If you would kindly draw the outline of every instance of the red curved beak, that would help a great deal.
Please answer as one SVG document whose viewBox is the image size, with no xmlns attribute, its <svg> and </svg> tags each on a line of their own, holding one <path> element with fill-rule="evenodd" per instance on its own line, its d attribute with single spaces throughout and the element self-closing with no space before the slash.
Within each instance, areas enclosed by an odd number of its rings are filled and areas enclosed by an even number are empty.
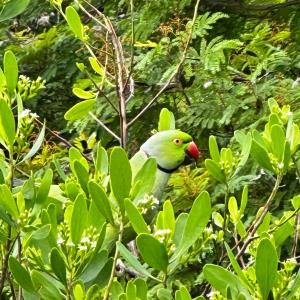
<svg viewBox="0 0 300 300">
<path fill-rule="evenodd" d="M 197 161 L 199 159 L 200 153 L 198 149 L 196 144 L 193 142 L 189 143 L 189 144 L 187 148 L 187 153 Z"/>
</svg>

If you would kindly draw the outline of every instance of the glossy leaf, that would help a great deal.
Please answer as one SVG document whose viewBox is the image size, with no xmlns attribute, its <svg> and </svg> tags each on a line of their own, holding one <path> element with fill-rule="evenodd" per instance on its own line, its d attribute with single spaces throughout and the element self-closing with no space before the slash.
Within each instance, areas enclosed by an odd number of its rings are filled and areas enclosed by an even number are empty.
<svg viewBox="0 0 300 300">
<path fill-rule="evenodd" d="M 66 278 L 66 269 L 65 262 L 57 248 L 53 248 L 50 255 L 50 261 L 52 269 L 54 273 L 59 279 L 63 284 L 65 284 L 67 283 Z"/>
<path fill-rule="evenodd" d="M 103 188 L 96 183 L 92 181 L 90 181 L 88 185 L 89 189 L 92 199 L 100 213 L 105 217 L 106 221 L 113 225 L 114 225 L 114 220 L 109 200 L 107 195 Z"/>
<path fill-rule="evenodd" d="M 93 108 L 96 101 L 95 99 L 91 99 L 89 100 L 85 100 L 80 102 L 76 104 L 72 107 L 65 113 L 64 118 L 69 121 L 74 121 L 82 118 L 86 116 Z"/>
<path fill-rule="evenodd" d="M 283 159 L 284 151 L 285 139 L 285 135 L 283 130 L 281 126 L 276 124 L 271 127 L 271 133 L 270 131 L 271 136 L 272 144 L 271 142 L 272 150 L 272 151 L 279 161 L 282 161 Z"/>
<path fill-rule="evenodd" d="M 67 22 L 70 28 L 76 37 L 81 40 L 84 40 L 84 33 L 83 26 L 81 22 L 80 18 L 77 12 L 72 6 L 68 6 L 65 13 Z"/>
<path fill-rule="evenodd" d="M 209 220 L 211 216 L 211 202 L 209 194 L 205 190 L 197 197 L 193 204 L 188 216 L 182 237 L 180 243 L 171 259 L 172 260 L 182 255 L 188 248 L 194 244 L 196 240 L 200 237 Z"/>
<path fill-rule="evenodd" d="M 103 250 L 98 253 L 96 253 L 86 266 L 81 275 L 80 276 L 80 281 L 81 279 L 83 283 L 87 283 L 95 279 L 105 265 L 108 259 L 108 252 L 105 250 Z"/>
<path fill-rule="evenodd" d="M 14 142 L 15 136 L 15 122 L 12 110 L 11 109 L 5 101 L 5 100 L 0 99 L 0 140 L 3 139 L 8 147 L 12 147 Z"/>
<path fill-rule="evenodd" d="M 108 156 L 106 151 L 103 147 L 102 148 L 100 143 L 99 142 L 97 146 L 96 159 L 95 165 L 97 172 L 99 172 L 101 174 L 107 174 L 108 172 Z"/>
<path fill-rule="evenodd" d="M 260 166 L 272 172 L 274 172 L 273 168 L 268 155 L 265 149 L 255 140 L 252 141 L 251 151 L 251 155 L 257 162 Z"/>
<path fill-rule="evenodd" d="M 7 185 L 3 184 L 1 185 L 0 186 L 0 206 L 1 206 L 15 219 L 17 219 L 19 215 L 17 207 L 14 199 L 11 192 L 8 187 Z"/>
<path fill-rule="evenodd" d="M 151 278 L 157 281 L 159 281 L 159 280 L 152 276 L 148 270 L 144 268 L 140 262 L 138 260 L 122 243 L 118 242 L 117 241 L 117 246 L 121 256 L 138 272 L 143 275 Z"/>
<path fill-rule="evenodd" d="M 76 160 L 74 162 L 74 170 L 79 183 L 81 187 L 88 196 L 88 187 L 87 187 L 89 179 L 89 175 L 88 171 L 80 161 Z"/>
<path fill-rule="evenodd" d="M 268 298 L 268 296 L 275 282 L 277 271 L 278 259 L 276 250 L 274 246 L 271 241 L 267 238 L 263 238 L 260 242 L 257 249 L 256 258 L 256 266 L 255 268 L 257 281 L 260 288 L 261 293 L 263 300 Z"/>
<path fill-rule="evenodd" d="M 29 273 L 19 262 L 15 257 L 11 256 L 9 258 L 9 268 L 12 273 L 14 277 L 14 278 L 21 287 L 29 292 L 34 293 L 35 291 L 35 289 L 32 282 L 31 277 Z"/>
<path fill-rule="evenodd" d="M 18 65 L 17 60 L 13 52 L 9 50 L 10 51 L 5 52 L 4 57 L 3 66 L 4 64 L 4 73 L 6 78 L 6 82 L 8 94 L 9 94 L 11 98 L 14 94 L 15 89 L 17 85 L 18 79 Z"/>
<path fill-rule="evenodd" d="M 251 300 L 252 298 L 246 288 L 242 284 L 237 276 L 233 274 L 229 271 L 220 266 L 215 265 L 211 264 L 206 264 L 203 269 L 204 276 L 209 283 L 225 297 L 227 296 L 227 290 L 229 286 L 232 294 L 232 299 L 238 299 L 238 295 L 243 292 L 245 298 Z"/>
<path fill-rule="evenodd" d="M 218 147 L 215 136 L 210 136 L 209 139 L 209 149 L 210 155 L 213 161 L 215 161 L 217 163 L 221 162 L 220 161 L 220 155 Z"/>
<path fill-rule="evenodd" d="M 50 189 L 51 183 L 52 185 L 53 171 L 50 169 L 48 169 L 45 173 L 42 179 L 42 181 L 37 193 L 36 202 L 37 205 L 41 205 L 46 202 Z"/>
<path fill-rule="evenodd" d="M 124 199 L 129 197 L 131 187 L 132 177 L 131 167 L 126 153 L 121 147 L 116 147 L 111 151 L 110 162 L 110 182 L 112 191 L 116 199 L 122 213 L 124 212 Z"/>
<path fill-rule="evenodd" d="M 133 228 L 137 234 L 144 233 L 150 233 L 150 232 L 146 223 L 144 219 L 136 207 L 130 200 L 126 199 L 125 200 L 125 210 L 129 219 L 130 222 Z"/>
<path fill-rule="evenodd" d="M 103 69 L 99 64 L 96 58 L 94 57 L 89 57 L 89 61 L 92 68 L 97 74 L 103 77 L 105 76 L 105 73 Z"/>
<path fill-rule="evenodd" d="M 30 0 L 12 0 L 6 3 L 1 11 L 0 16 L 0 22 L 2 22 L 13 18 L 17 16 L 23 12 L 26 9 L 30 2 Z"/>
<path fill-rule="evenodd" d="M 88 211 L 87 208 L 86 201 L 83 195 L 79 194 L 76 199 L 74 205 L 71 218 L 71 238 L 74 244 L 77 245 L 80 241 L 83 232 L 86 226 L 87 222 Z"/>
<path fill-rule="evenodd" d="M 137 246 L 139 250 L 141 255 L 146 263 L 150 266 L 157 270 L 163 271 L 166 272 L 168 264 L 168 256 L 165 245 L 161 243 L 151 235 L 149 234 L 139 234 L 136 240 Z"/>
<path fill-rule="evenodd" d="M 93 93 L 86 91 L 80 88 L 76 88 L 78 87 L 74 88 L 73 89 L 72 91 L 78 98 L 83 99 L 91 99 L 95 97 Z"/>
<path fill-rule="evenodd" d="M 216 179 L 216 180 L 221 182 L 224 183 L 226 182 L 226 178 L 224 173 L 221 169 L 219 165 L 215 161 L 210 159 L 206 159 L 205 162 L 205 166 L 211 176 Z"/>
<path fill-rule="evenodd" d="M 173 113 L 168 110 L 167 108 L 163 108 L 160 113 L 159 121 L 158 126 L 158 131 L 171 130 L 175 129 L 175 119 Z"/>
</svg>

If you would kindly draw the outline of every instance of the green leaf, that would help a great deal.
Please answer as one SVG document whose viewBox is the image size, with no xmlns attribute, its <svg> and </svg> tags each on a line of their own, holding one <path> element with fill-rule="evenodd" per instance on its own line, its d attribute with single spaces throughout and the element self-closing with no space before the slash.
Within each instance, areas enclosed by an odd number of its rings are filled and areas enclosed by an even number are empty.
<svg viewBox="0 0 300 300">
<path fill-rule="evenodd" d="M 159 300 L 173 300 L 173 298 L 172 294 L 170 290 L 165 288 L 160 288 L 157 292 L 157 296 Z"/>
<path fill-rule="evenodd" d="M 211 203 L 209 194 L 205 190 L 197 197 L 193 204 L 188 216 L 182 237 L 181 241 L 174 254 L 170 261 L 172 261 L 183 254 L 188 248 L 194 244 L 196 240 L 200 237 L 209 220 L 211 216 Z"/>
<path fill-rule="evenodd" d="M 146 270 L 138 260 L 122 243 L 118 242 L 116 244 L 119 251 L 121 255 L 135 270 L 141 274 L 150 278 L 151 278 L 156 281 L 161 281 L 151 275 L 148 270 Z"/>
<path fill-rule="evenodd" d="M 225 297 L 227 296 L 227 288 L 229 287 L 232 293 L 232 299 L 238 299 L 238 295 L 243 292 L 245 298 L 251 300 L 252 298 L 245 287 L 243 286 L 238 277 L 227 270 L 220 266 L 215 265 L 211 264 L 206 264 L 203 269 L 203 273 L 208 282 Z"/>
<path fill-rule="evenodd" d="M 183 234 L 186 224 L 188 218 L 188 214 L 186 213 L 181 213 L 177 218 L 176 220 L 175 231 L 173 239 L 174 242 L 176 247 L 178 247 L 182 239 Z"/>
<path fill-rule="evenodd" d="M 171 202 L 172 201 L 168 200 L 164 202 L 163 209 L 163 228 L 166 229 L 170 229 L 171 231 L 171 237 L 173 237 L 175 230 L 176 224 L 173 207 Z"/>
<path fill-rule="evenodd" d="M 275 248 L 271 241 L 267 238 L 263 238 L 260 242 L 257 249 L 256 258 L 256 267 L 255 267 L 257 281 L 260 288 L 261 293 L 263 300 L 268 298 L 269 293 L 274 285 L 277 274 L 277 270 L 278 260 L 277 253 Z"/>
<path fill-rule="evenodd" d="M 270 131 L 271 139 L 271 145 L 273 154 L 276 156 L 279 161 L 282 161 L 283 159 L 284 154 L 285 136 L 284 132 L 281 126 L 280 126 L 276 124 L 271 127 L 271 133 Z"/>
<path fill-rule="evenodd" d="M 283 160 L 284 167 L 283 168 L 283 173 L 286 173 L 288 170 L 291 158 L 291 152 L 289 142 L 285 141 L 284 147 Z"/>
<path fill-rule="evenodd" d="M 136 240 L 137 246 L 139 250 L 141 255 L 146 263 L 150 266 L 157 270 L 163 271 L 166 273 L 167 268 L 168 264 L 168 256 L 165 245 L 161 243 L 151 235 L 150 234 L 146 234 L 142 233 L 144 234 L 139 234 Z"/>
<path fill-rule="evenodd" d="M 92 199 L 100 213 L 105 217 L 106 221 L 113 225 L 114 225 L 114 220 L 109 200 L 107 195 L 101 186 L 100 186 L 96 183 L 92 181 L 90 181 L 88 185 L 89 189 Z"/>
<path fill-rule="evenodd" d="M 0 186 L 0 206 L 2 206 L 15 220 L 18 219 L 19 215 L 17 207 L 14 199 L 11 192 L 8 187 L 8 186 L 3 184 L 1 185 Z"/>
<path fill-rule="evenodd" d="M 71 236 L 72 242 L 76 245 L 79 243 L 83 232 L 85 228 L 87 223 L 88 211 L 87 209 L 86 200 L 82 194 L 79 194 L 76 199 L 74 205 L 71 218 Z"/>
<path fill-rule="evenodd" d="M 108 258 L 108 254 L 107 250 L 103 250 L 98 253 L 96 253 L 86 266 L 81 275 L 80 276 L 80 280 L 82 280 L 82 282 L 86 283 L 90 282 L 95 279 L 107 262 Z"/>
<path fill-rule="evenodd" d="M 133 228 L 137 234 L 144 233 L 150 233 L 150 232 L 146 223 L 144 219 L 136 207 L 130 200 L 126 199 L 125 200 L 125 210 L 129 219 L 130 222 Z"/>
<path fill-rule="evenodd" d="M 265 149 L 255 140 L 252 141 L 251 151 L 251 155 L 256 161 L 260 166 L 272 172 L 274 172 L 274 170 L 271 163 L 268 155 Z"/>
<path fill-rule="evenodd" d="M 105 76 L 105 72 L 101 66 L 99 64 L 96 58 L 94 57 L 89 57 L 89 61 L 92 68 L 97 74 L 103 77 Z"/>
<path fill-rule="evenodd" d="M 149 194 L 152 192 L 156 177 L 157 168 L 157 164 L 155 159 L 153 158 L 148 158 L 136 175 L 134 179 L 134 186 L 136 186 L 136 184 L 140 182 L 141 183 L 139 186 L 138 190 L 134 196 L 134 201 L 136 202 L 139 200 L 144 198 L 145 194 Z"/>
<path fill-rule="evenodd" d="M 15 122 L 12 110 L 11 109 L 7 103 L 2 99 L 0 99 L 0 141 L 2 138 L 5 142 L 7 146 L 12 147 L 14 143 L 15 135 Z"/>
<path fill-rule="evenodd" d="M 33 284 L 35 288 L 38 292 L 42 299 L 55 299 L 59 300 L 60 299 L 64 299 L 62 295 L 59 290 L 60 286 L 58 281 L 54 281 L 51 277 L 44 273 L 36 270 L 33 270 L 31 274 Z"/>
<path fill-rule="evenodd" d="M 123 215 L 125 209 L 124 204 L 124 199 L 129 197 L 131 187 L 132 177 L 131 167 L 126 153 L 121 147 L 114 147 L 111 153 L 110 160 L 110 179 L 111 189 L 115 198 L 117 200 L 119 207 Z"/>
<path fill-rule="evenodd" d="M 76 87 L 75 89 L 74 87 L 72 91 L 78 98 L 83 99 L 90 99 L 95 98 L 94 94 L 92 93 Z"/>
<path fill-rule="evenodd" d="M 41 205 L 45 203 L 48 197 L 48 196 L 52 182 L 53 176 L 53 171 L 50 169 L 48 169 L 45 173 L 42 180 L 41 184 L 38 190 L 36 200 L 36 204 L 40 206 Z"/>
<path fill-rule="evenodd" d="M 136 296 L 141 300 L 146 300 L 148 299 L 147 296 L 148 287 L 147 284 L 144 279 L 140 278 L 138 278 L 134 280 L 134 283 L 136 287 Z"/>
<path fill-rule="evenodd" d="M 45 121 L 43 125 L 43 126 L 40 132 L 31 149 L 30 150 L 18 164 L 19 164 L 34 156 L 38 151 L 42 145 L 42 144 L 44 140 L 46 125 Z"/>
<path fill-rule="evenodd" d="M 72 107 L 65 113 L 64 118 L 69 121 L 72 121 L 80 119 L 86 116 L 93 108 L 96 101 L 95 99 L 91 99 L 89 100 L 85 100 L 80 102 L 76 104 Z"/>
<path fill-rule="evenodd" d="M 50 257 L 50 261 L 52 269 L 54 273 L 60 280 L 65 286 L 67 282 L 66 277 L 66 269 L 65 262 L 57 248 L 53 248 L 51 251 Z"/>
<path fill-rule="evenodd" d="M 215 136 L 210 136 L 209 139 L 209 147 L 210 155 L 212 159 L 213 160 L 217 163 L 221 162 L 220 161 L 220 155 L 218 147 Z"/>
<path fill-rule="evenodd" d="M 75 174 L 81 187 L 88 196 L 88 187 L 87 187 L 89 179 L 89 173 L 87 169 L 85 167 L 80 161 L 76 160 L 74 162 L 74 168 Z"/>
<path fill-rule="evenodd" d="M 248 200 L 248 186 L 244 186 L 242 194 L 241 202 L 240 207 L 240 212 L 241 216 L 243 214 L 247 204 Z"/>
<path fill-rule="evenodd" d="M 224 183 L 226 182 L 226 178 L 224 173 L 221 169 L 218 163 L 211 159 L 206 159 L 205 162 L 205 166 L 211 176 L 215 178 L 216 180 L 221 182 Z"/>
<path fill-rule="evenodd" d="M 250 291 L 251 289 L 251 292 L 255 292 L 254 289 L 248 280 L 246 276 L 245 276 L 234 255 L 227 243 L 225 241 L 225 244 L 226 250 L 232 266 L 234 270 L 238 276 L 239 278 Z"/>
<path fill-rule="evenodd" d="M 167 108 L 163 108 L 160 113 L 159 121 L 158 126 L 158 131 L 170 130 L 174 130 L 175 128 L 175 119 L 173 113 L 168 110 Z"/>
<path fill-rule="evenodd" d="M 66 19 L 69 26 L 72 31 L 77 38 L 83 41 L 84 39 L 84 31 L 83 26 L 81 22 L 81 20 L 77 12 L 72 6 L 68 6 L 65 13 L 66 15 Z"/>
<path fill-rule="evenodd" d="M 107 174 L 108 172 L 108 156 L 106 150 L 102 147 L 101 146 L 100 141 L 97 146 L 96 156 L 96 160 L 95 165 L 97 172 L 99 172 L 101 174 Z"/>
<path fill-rule="evenodd" d="M 13 52 L 9 50 L 10 51 L 5 52 L 4 57 L 3 66 L 4 64 L 4 72 L 6 79 L 7 90 L 10 97 L 13 97 L 18 80 L 18 65 L 17 60 Z"/>
<path fill-rule="evenodd" d="M 239 219 L 239 213 L 236 198 L 233 196 L 229 198 L 228 204 L 228 208 L 230 215 L 231 218 L 233 223 L 236 224 L 238 223 Z"/>
<path fill-rule="evenodd" d="M 289 292 L 287 300 L 291 300 L 295 298 L 292 297 L 297 293 L 295 292 L 298 292 L 300 288 L 300 269 L 299 269 L 297 274 L 290 289 L 290 294 Z"/>
<path fill-rule="evenodd" d="M 9 258 L 9 268 L 12 273 L 14 278 L 21 287 L 29 292 L 34 293 L 35 291 L 29 272 L 21 265 L 15 257 L 11 256 Z"/>
<path fill-rule="evenodd" d="M 188 291 L 185 286 L 183 286 L 179 289 L 181 290 L 176 291 L 176 295 L 175 300 L 192 300 L 192 299 Z"/>
<path fill-rule="evenodd" d="M 0 16 L 0 22 L 2 22 L 13 18 L 22 13 L 27 7 L 30 2 L 30 0 L 12 0 L 7 3 L 6 3 L 1 11 Z"/>
<path fill-rule="evenodd" d="M 37 240 L 41 240 L 46 238 L 48 237 L 51 230 L 51 225 L 49 224 L 47 224 L 43 226 L 34 231 L 31 236 L 31 239 Z"/>
</svg>

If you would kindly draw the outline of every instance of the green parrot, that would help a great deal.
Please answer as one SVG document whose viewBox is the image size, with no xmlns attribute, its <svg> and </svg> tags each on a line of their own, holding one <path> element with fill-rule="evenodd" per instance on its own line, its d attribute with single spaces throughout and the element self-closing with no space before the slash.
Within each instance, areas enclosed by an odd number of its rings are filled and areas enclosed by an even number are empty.
<svg viewBox="0 0 300 300">
<path fill-rule="evenodd" d="M 139 151 L 131 158 L 130 162 L 132 169 L 133 179 L 145 162 L 150 156 L 156 159 L 157 167 L 156 178 L 152 193 L 157 199 L 161 199 L 165 187 L 172 172 L 178 169 L 184 162 L 191 162 L 191 159 L 198 160 L 199 156 L 199 151 L 196 145 L 192 140 L 192 137 L 188 134 L 179 130 L 167 130 L 158 132 L 152 136 L 141 146 Z"/>
<path fill-rule="evenodd" d="M 140 149 L 130 160 L 133 178 L 134 178 L 138 172 L 142 167 L 149 157 L 156 159 L 157 167 L 155 181 L 152 190 L 153 196 L 159 200 L 161 200 L 164 189 L 172 172 L 178 169 L 182 164 L 191 162 L 191 159 L 197 160 L 199 157 L 199 151 L 196 145 L 193 141 L 190 135 L 179 130 L 167 130 L 158 132 L 149 138 L 140 148 Z M 114 227 L 108 227 L 107 231 L 106 239 L 104 243 L 107 250 L 111 250 L 115 245 L 119 232 Z M 134 239 L 135 234 L 131 228 L 127 227 L 124 232 L 123 241 L 125 243 L 129 242 Z M 144 215 L 146 222 L 150 223 L 154 216 L 157 210 L 157 206 L 155 206 Z"/>
</svg>

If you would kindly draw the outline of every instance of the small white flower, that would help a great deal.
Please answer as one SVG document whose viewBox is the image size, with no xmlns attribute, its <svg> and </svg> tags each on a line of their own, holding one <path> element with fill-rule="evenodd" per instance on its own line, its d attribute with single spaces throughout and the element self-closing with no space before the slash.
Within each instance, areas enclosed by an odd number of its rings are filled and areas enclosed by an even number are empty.
<svg viewBox="0 0 300 300">
<path fill-rule="evenodd" d="M 30 115 L 31 111 L 32 110 L 27 109 L 23 110 L 18 116 L 20 120 L 21 119 L 25 117 Z"/>
<path fill-rule="evenodd" d="M 57 240 L 57 244 L 59 245 L 63 243 L 63 240 L 60 236 Z"/>
<path fill-rule="evenodd" d="M 30 116 L 35 119 L 37 119 L 39 117 L 38 114 L 34 113 L 30 113 Z"/>
<path fill-rule="evenodd" d="M 97 243 L 94 241 L 92 242 L 91 243 L 91 247 L 92 249 L 96 248 Z"/>
<path fill-rule="evenodd" d="M 89 237 L 86 236 L 81 239 L 81 243 L 89 243 L 90 241 Z"/>
<path fill-rule="evenodd" d="M 277 168 L 279 169 L 283 169 L 284 168 L 284 164 L 281 162 L 282 163 L 278 163 Z"/>
<path fill-rule="evenodd" d="M 287 114 L 288 116 L 292 116 L 293 114 L 292 110 L 291 112 L 290 110 Z"/>
<path fill-rule="evenodd" d="M 210 87 L 213 83 L 213 82 L 214 81 L 210 80 L 208 81 L 203 84 L 203 88 L 206 89 Z"/>
<path fill-rule="evenodd" d="M 171 230 L 169 229 L 161 229 L 157 231 L 154 233 L 154 236 L 162 236 L 167 235 L 171 233 Z"/>
<path fill-rule="evenodd" d="M 67 244 L 67 246 L 71 246 L 72 247 L 76 245 L 72 242 L 70 240 Z"/>
<path fill-rule="evenodd" d="M 83 245 L 82 245 L 78 246 L 79 251 L 80 250 L 85 251 L 87 250 L 87 246 Z"/>
</svg>

